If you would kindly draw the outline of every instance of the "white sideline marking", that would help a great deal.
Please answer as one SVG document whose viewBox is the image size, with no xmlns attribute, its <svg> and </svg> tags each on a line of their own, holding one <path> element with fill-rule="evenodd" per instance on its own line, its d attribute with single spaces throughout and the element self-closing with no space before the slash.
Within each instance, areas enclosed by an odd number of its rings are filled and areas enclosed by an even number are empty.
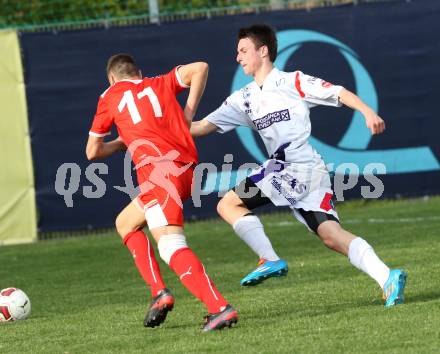
<svg viewBox="0 0 440 354">
<path fill-rule="evenodd" d="M 440 220 L 440 216 L 431 216 L 427 217 L 402 218 L 380 218 L 358 219 L 352 219 L 342 220 L 341 224 L 352 224 L 367 223 L 371 224 L 392 223 L 418 223 L 428 221 L 436 221 Z M 277 226 L 281 227 L 294 226 L 304 226 L 300 223 L 295 221 L 282 221 L 278 222 L 273 222 L 266 224 L 269 226 Z"/>
</svg>

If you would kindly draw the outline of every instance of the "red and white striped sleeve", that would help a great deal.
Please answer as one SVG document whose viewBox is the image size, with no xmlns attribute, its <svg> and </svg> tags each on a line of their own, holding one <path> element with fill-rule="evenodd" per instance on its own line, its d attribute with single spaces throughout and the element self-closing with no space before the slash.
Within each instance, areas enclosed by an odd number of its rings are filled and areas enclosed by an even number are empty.
<svg viewBox="0 0 440 354">
<path fill-rule="evenodd" d="M 176 66 L 178 67 L 173 68 L 170 72 L 162 76 L 166 84 L 176 95 L 185 89 L 189 88 L 189 86 L 184 83 L 179 74 L 178 69 L 181 66 Z"/>
<path fill-rule="evenodd" d="M 292 75 L 294 89 L 299 96 L 306 101 L 314 105 L 341 106 L 341 102 L 339 100 L 339 95 L 343 87 L 338 85 L 334 85 L 322 79 L 305 74 L 300 71 L 296 71 L 291 74 Z"/>
</svg>

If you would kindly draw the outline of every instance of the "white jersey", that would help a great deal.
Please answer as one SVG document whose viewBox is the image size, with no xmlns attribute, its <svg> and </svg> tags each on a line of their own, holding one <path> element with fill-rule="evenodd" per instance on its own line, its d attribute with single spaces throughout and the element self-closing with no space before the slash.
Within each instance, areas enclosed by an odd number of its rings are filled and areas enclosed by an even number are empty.
<svg viewBox="0 0 440 354">
<path fill-rule="evenodd" d="M 288 146 L 285 150 L 285 161 L 300 163 L 313 157 L 316 153 L 307 142 L 311 132 L 311 125 L 309 116 L 310 108 L 317 105 L 340 106 L 339 94 L 343 87 L 333 85 L 321 79 L 304 74 L 300 71 L 286 72 L 274 68 L 265 79 L 262 88 L 254 81 L 237 91 L 231 94 L 217 110 L 208 115 L 205 119 L 217 126 L 217 132 L 225 133 L 239 126 L 247 126 L 258 132 L 264 143 L 269 156 L 274 155 L 280 147 Z"/>
<path fill-rule="evenodd" d="M 217 132 L 224 133 L 240 126 L 247 126 L 258 132 L 264 143 L 270 158 L 259 167 L 251 172 L 248 178 L 277 206 L 289 206 L 298 220 L 307 225 L 297 209 L 322 212 L 338 217 L 337 213 L 331 201 L 333 194 L 330 178 L 325 165 L 320 156 L 307 141 L 311 133 L 310 108 L 317 105 L 340 106 L 339 95 L 343 87 L 333 85 L 321 79 L 304 74 L 300 71 L 290 72 L 283 72 L 274 68 L 266 78 L 261 88 L 254 81 L 229 96 L 223 105 L 209 115 L 205 119 L 217 126 Z"/>
</svg>

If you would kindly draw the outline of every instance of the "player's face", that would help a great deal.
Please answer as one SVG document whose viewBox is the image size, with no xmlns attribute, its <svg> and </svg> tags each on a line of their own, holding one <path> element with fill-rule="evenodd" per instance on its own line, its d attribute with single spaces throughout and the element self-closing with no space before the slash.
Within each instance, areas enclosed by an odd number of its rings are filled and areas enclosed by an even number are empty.
<svg viewBox="0 0 440 354">
<path fill-rule="evenodd" d="M 261 48 L 256 49 L 254 42 L 249 38 L 244 38 L 239 41 L 237 48 L 237 56 L 236 60 L 242 67 L 246 75 L 254 75 L 261 66 L 263 62 L 261 54 Z"/>
</svg>

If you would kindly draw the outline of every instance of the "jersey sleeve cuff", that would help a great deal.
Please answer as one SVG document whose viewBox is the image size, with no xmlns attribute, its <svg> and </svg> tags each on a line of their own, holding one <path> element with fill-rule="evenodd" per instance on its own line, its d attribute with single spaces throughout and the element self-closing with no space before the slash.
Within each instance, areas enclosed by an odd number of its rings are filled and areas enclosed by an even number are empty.
<svg viewBox="0 0 440 354">
<path fill-rule="evenodd" d="M 219 124 L 218 121 L 216 124 L 215 119 L 210 119 L 209 115 L 208 117 L 203 118 L 205 119 L 212 124 L 216 126 L 217 129 L 216 132 L 217 133 L 223 134 L 227 132 L 228 130 L 223 129 Z"/>
<path fill-rule="evenodd" d="M 185 88 L 189 88 L 190 86 L 185 84 L 182 80 L 178 71 L 178 70 L 180 66 L 179 66 L 175 68 L 175 75 L 178 82 L 181 87 Z"/>
<path fill-rule="evenodd" d="M 343 86 L 335 86 L 335 91 L 337 99 L 336 105 L 337 107 L 341 107 L 342 106 L 342 102 L 340 100 L 339 96 L 341 92 L 344 88 Z"/>
<path fill-rule="evenodd" d="M 111 132 L 102 133 L 98 133 L 91 131 L 89 131 L 89 136 L 98 137 L 103 137 L 109 135 L 111 135 Z"/>
</svg>

